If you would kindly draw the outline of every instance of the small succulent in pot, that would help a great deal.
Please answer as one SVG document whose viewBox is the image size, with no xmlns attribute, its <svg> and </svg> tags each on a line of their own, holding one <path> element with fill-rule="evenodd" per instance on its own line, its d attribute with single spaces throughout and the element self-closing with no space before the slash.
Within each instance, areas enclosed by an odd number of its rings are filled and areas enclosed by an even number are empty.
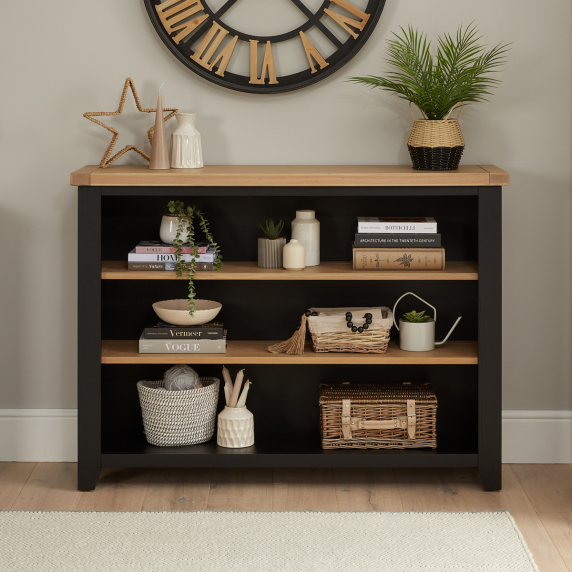
<svg viewBox="0 0 572 572">
<path fill-rule="evenodd" d="M 264 224 L 258 222 L 258 226 L 264 235 L 264 237 L 258 239 L 258 267 L 263 268 L 282 268 L 283 262 L 283 250 L 286 243 L 286 238 L 280 236 L 284 227 L 284 222 L 280 221 L 275 225 L 273 219 L 266 220 Z"/>
<path fill-rule="evenodd" d="M 403 322 L 414 323 L 424 323 L 430 320 L 430 316 L 425 313 L 425 311 L 418 312 L 412 311 L 402 315 L 401 319 Z"/>
</svg>

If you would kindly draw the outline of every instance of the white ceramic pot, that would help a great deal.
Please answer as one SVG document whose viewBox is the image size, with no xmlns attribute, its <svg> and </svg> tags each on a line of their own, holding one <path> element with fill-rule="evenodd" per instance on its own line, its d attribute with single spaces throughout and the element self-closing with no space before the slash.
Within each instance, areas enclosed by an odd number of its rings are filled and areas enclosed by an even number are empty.
<svg viewBox="0 0 572 572">
<path fill-rule="evenodd" d="M 201 140 L 201 136 L 194 125 L 196 114 L 190 113 L 179 113 L 175 115 L 178 122 L 178 128 L 172 133 L 171 156 L 171 168 L 177 169 L 188 168 L 200 168 L 204 167 Z"/>
<path fill-rule="evenodd" d="M 258 239 L 258 267 L 263 268 L 282 268 L 283 262 L 283 250 L 286 243 L 286 238 L 270 239 L 264 237 Z"/>
<path fill-rule="evenodd" d="M 291 232 L 291 237 L 302 243 L 305 249 L 305 266 L 316 266 L 320 264 L 320 223 L 315 217 L 315 211 L 311 210 L 300 210 L 296 212 L 296 218 L 292 221 Z"/>
<path fill-rule="evenodd" d="M 288 270 L 301 270 L 305 268 L 305 248 L 297 239 L 292 239 L 289 243 L 284 246 L 283 253 L 283 267 Z"/>
<path fill-rule="evenodd" d="M 426 322 L 418 323 L 405 322 L 399 319 L 399 331 L 400 349 L 407 351 L 430 351 L 435 349 L 435 322 L 432 318 Z"/>
<path fill-rule="evenodd" d="M 178 215 L 169 214 L 163 215 L 160 228 L 160 237 L 163 243 L 168 244 L 173 244 L 179 227 L 179 219 Z M 188 236 L 186 229 L 182 231 L 180 238 L 183 242 L 187 242 Z"/>
<path fill-rule="evenodd" d="M 246 407 L 234 408 L 226 407 L 218 416 L 217 443 L 220 447 L 231 448 L 240 448 L 252 446 L 254 443 L 254 428 L 253 415 Z"/>
</svg>

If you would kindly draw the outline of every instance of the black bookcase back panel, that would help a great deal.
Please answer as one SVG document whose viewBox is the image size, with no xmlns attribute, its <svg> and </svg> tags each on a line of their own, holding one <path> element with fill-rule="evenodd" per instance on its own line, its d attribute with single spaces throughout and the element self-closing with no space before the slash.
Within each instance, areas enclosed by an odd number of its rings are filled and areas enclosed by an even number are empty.
<svg viewBox="0 0 572 572">
<path fill-rule="evenodd" d="M 289 338 L 294 332 L 304 311 L 310 307 L 386 306 L 392 309 L 395 302 L 403 294 L 410 291 L 417 294 L 437 308 L 436 336 L 439 341 L 446 335 L 458 316 L 463 317 L 450 339 L 455 340 L 477 340 L 477 281 L 258 281 L 195 281 L 197 298 L 215 300 L 223 305 L 217 320 L 223 321 L 228 331 L 228 340 L 248 340 L 253 339 L 280 340 Z M 187 294 L 187 281 L 127 280 L 103 280 L 102 285 L 102 339 L 138 339 L 144 327 L 159 321 L 152 308 L 153 302 L 170 299 L 185 298 Z M 405 312 L 427 310 L 432 316 L 432 310 L 410 295 L 400 302 L 396 312 L 398 317 Z M 398 332 L 392 327 L 391 339 L 398 339 Z"/>
<path fill-rule="evenodd" d="M 247 405 L 254 415 L 255 437 L 260 441 L 273 435 L 280 440 L 299 438 L 304 435 L 319 435 L 319 383 L 383 383 L 408 381 L 431 382 L 438 398 L 438 449 L 445 452 L 477 453 L 478 400 L 477 366 L 424 366 L 420 365 L 378 366 L 320 365 L 304 366 L 238 365 L 229 367 L 233 379 L 239 369 L 245 368 L 245 378 L 252 382 Z M 139 380 L 161 379 L 169 365 L 104 365 L 102 379 L 102 435 L 104 452 L 131 452 L 142 442 L 143 428 L 136 384 Z M 222 379 L 221 366 L 200 365 L 194 368 L 202 376 L 214 376 Z M 224 407 L 224 398 L 221 390 L 219 397 L 218 412 Z"/>
<path fill-rule="evenodd" d="M 179 197 L 173 188 L 173 196 L 155 197 L 104 196 L 102 200 L 102 243 L 104 260 L 126 260 L 128 252 L 141 240 L 158 240 L 161 216 L 166 213 L 169 200 L 179 199 L 199 208 L 209 220 L 211 230 L 227 261 L 257 260 L 257 238 L 262 236 L 256 224 L 271 218 L 275 221 L 285 220 L 284 236 L 290 239 L 290 223 L 295 217 L 296 210 L 313 209 L 321 225 L 321 260 L 326 261 L 351 260 L 351 243 L 354 237 L 358 216 L 431 216 L 436 219 L 447 259 L 453 261 L 477 261 L 477 196 L 358 196 L 361 190 L 355 189 L 355 196 L 270 196 L 264 197 L 208 196 L 192 197 Z M 202 240 L 199 230 L 196 239 Z"/>
</svg>

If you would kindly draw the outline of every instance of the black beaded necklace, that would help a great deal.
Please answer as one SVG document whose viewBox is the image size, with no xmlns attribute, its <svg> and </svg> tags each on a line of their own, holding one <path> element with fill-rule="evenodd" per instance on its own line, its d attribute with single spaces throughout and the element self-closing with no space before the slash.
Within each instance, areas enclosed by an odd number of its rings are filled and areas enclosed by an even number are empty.
<svg viewBox="0 0 572 572">
<path fill-rule="evenodd" d="M 346 317 L 347 327 L 350 328 L 352 332 L 357 333 L 355 332 L 361 333 L 365 330 L 367 330 L 372 323 L 372 313 L 366 313 L 363 317 L 365 321 L 362 326 L 355 326 L 353 322 L 353 317 L 352 312 L 346 312 Z"/>
</svg>

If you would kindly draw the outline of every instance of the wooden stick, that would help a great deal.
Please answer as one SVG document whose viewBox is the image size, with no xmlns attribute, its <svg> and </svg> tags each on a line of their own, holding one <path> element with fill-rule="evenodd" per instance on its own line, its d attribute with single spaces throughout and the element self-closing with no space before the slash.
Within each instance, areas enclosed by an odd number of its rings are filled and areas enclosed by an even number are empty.
<svg viewBox="0 0 572 572">
<path fill-rule="evenodd" d="M 238 372 L 234 385 L 230 401 L 229 406 L 233 408 L 236 407 L 244 375 L 244 369 Z"/>
</svg>

